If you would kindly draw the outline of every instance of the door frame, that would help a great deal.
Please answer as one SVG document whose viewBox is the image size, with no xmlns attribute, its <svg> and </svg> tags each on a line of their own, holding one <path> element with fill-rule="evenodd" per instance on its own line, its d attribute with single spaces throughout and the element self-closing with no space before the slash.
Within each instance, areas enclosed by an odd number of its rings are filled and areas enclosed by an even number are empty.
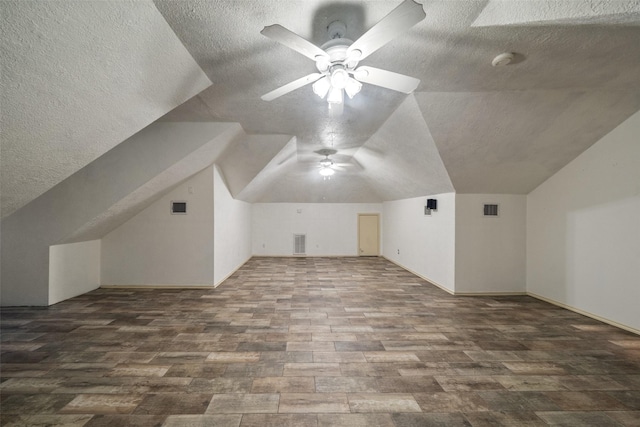
<svg viewBox="0 0 640 427">
<path fill-rule="evenodd" d="M 381 238 L 380 227 L 381 226 L 380 221 L 380 213 L 358 213 L 357 236 L 357 250 L 358 256 L 380 256 L 380 242 Z M 360 221 L 362 216 L 373 216 L 377 217 L 377 242 L 376 255 L 360 255 Z"/>
</svg>

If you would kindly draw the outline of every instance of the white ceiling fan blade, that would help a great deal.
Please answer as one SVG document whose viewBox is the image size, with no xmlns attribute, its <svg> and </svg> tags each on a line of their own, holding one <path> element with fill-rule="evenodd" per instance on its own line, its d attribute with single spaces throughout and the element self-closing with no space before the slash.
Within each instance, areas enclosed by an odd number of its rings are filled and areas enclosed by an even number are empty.
<svg viewBox="0 0 640 427">
<path fill-rule="evenodd" d="M 414 91 L 420 83 L 420 80 L 412 77 L 368 66 L 362 66 L 357 68 L 353 74 L 354 78 L 362 82 L 390 89 L 408 94 Z"/>
<path fill-rule="evenodd" d="M 260 33 L 290 48 L 315 61 L 317 60 L 316 56 L 320 56 L 328 58 L 328 54 L 317 46 L 289 30 L 278 24 L 264 27 Z"/>
<path fill-rule="evenodd" d="M 393 10 L 352 44 L 347 50 L 347 56 L 360 60 L 366 57 L 390 41 L 422 20 L 426 17 L 422 5 L 412 0 L 406 0 Z M 354 52 L 359 50 L 360 54 Z"/>
<path fill-rule="evenodd" d="M 261 99 L 266 101 L 270 101 L 284 95 L 301 87 L 314 82 L 324 75 L 320 73 L 313 73 L 289 83 L 274 90 L 262 96 Z"/>
</svg>

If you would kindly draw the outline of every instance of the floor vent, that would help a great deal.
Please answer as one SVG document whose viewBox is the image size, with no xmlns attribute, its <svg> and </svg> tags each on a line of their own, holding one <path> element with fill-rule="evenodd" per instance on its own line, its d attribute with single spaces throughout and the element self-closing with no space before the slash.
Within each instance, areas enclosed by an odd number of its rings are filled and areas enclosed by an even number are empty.
<svg viewBox="0 0 640 427">
<path fill-rule="evenodd" d="M 306 254 L 306 235 L 304 234 L 294 234 L 294 250 L 293 254 L 296 255 Z"/>
<path fill-rule="evenodd" d="M 496 204 L 484 204 L 484 216 L 498 216 L 498 205 Z"/>
</svg>

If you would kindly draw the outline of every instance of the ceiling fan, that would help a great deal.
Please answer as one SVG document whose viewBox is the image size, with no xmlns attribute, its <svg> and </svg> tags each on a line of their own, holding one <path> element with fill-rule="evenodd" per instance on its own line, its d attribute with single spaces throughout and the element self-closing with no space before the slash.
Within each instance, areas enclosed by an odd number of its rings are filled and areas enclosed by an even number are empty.
<svg viewBox="0 0 640 427">
<path fill-rule="evenodd" d="M 359 66 L 359 62 L 396 37 L 426 17 L 421 5 L 412 0 L 406 0 L 354 42 L 345 38 L 346 26 L 340 21 L 334 21 L 327 27 L 330 40 L 319 47 L 278 24 L 265 27 L 260 33 L 298 52 L 314 61 L 318 72 L 310 74 L 278 88 L 262 96 L 263 100 L 270 101 L 313 82 L 313 91 L 321 98 L 327 98 L 329 105 L 342 104 L 345 92 L 351 99 L 361 90 L 362 82 L 410 94 L 421 81 L 412 77 L 368 66 Z"/>
<path fill-rule="evenodd" d="M 326 178 L 331 177 L 335 172 L 334 168 L 334 163 L 330 158 L 329 160 L 329 155 L 335 154 L 338 151 L 329 149 L 318 150 L 318 154 L 324 155 L 326 157 L 320 161 L 319 164 L 320 169 L 319 170 L 320 175 Z"/>
<path fill-rule="evenodd" d="M 324 148 L 313 152 L 325 157 L 318 162 L 318 160 L 302 162 L 305 163 L 312 163 L 316 164 L 320 175 L 325 179 L 327 179 L 333 175 L 337 171 L 341 171 L 355 168 L 362 169 L 361 165 L 352 159 L 347 157 L 345 161 L 336 161 L 335 156 L 341 157 L 335 149 Z M 333 159 L 329 156 L 335 157 Z"/>
</svg>

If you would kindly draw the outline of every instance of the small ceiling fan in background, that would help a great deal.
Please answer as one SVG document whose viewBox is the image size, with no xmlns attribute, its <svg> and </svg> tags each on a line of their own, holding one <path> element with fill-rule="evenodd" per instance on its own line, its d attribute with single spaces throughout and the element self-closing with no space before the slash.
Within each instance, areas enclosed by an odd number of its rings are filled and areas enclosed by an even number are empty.
<svg viewBox="0 0 640 427">
<path fill-rule="evenodd" d="M 303 161 L 302 164 L 314 164 L 317 166 L 319 174 L 325 179 L 329 179 L 336 171 L 345 171 L 350 170 L 355 171 L 363 169 L 361 165 L 350 156 L 338 154 L 338 150 L 328 148 L 324 148 L 314 151 L 314 153 L 325 157 L 320 160 Z"/>
<path fill-rule="evenodd" d="M 343 103 L 345 92 L 351 99 L 361 90 L 362 82 L 410 94 L 420 83 L 419 79 L 369 66 L 359 66 L 359 62 L 393 39 L 419 22 L 426 16 L 421 5 L 412 0 L 406 0 L 354 42 L 345 38 L 346 26 L 340 21 L 334 21 L 328 27 L 329 41 L 319 47 L 278 24 L 265 27 L 260 33 L 298 52 L 314 61 L 319 72 L 310 74 L 278 88 L 262 96 L 263 100 L 270 101 L 313 82 L 313 90 L 321 99 L 326 97 L 329 105 Z"/>
</svg>

